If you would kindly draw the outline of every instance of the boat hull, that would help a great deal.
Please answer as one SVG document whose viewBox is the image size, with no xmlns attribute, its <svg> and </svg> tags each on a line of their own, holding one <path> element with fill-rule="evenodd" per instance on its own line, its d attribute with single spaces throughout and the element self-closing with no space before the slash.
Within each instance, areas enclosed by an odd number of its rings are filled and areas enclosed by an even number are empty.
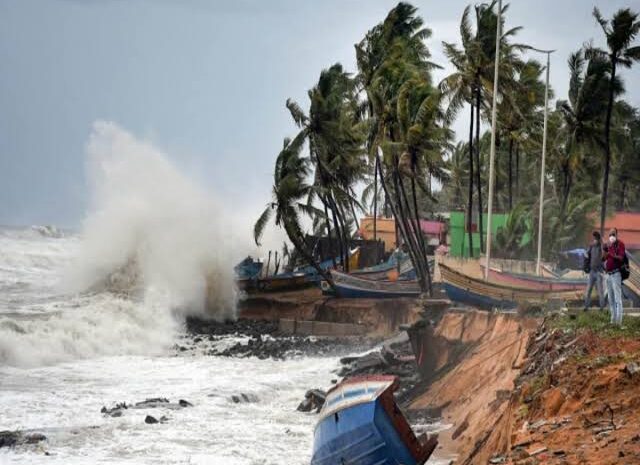
<svg viewBox="0 0 640 465">
<path fill-rule="evenodd" d="M 389 376 L 348 379 L 329 392 L 314 434 L 314 444 L 311 465 L 340 465 L 347 464 L 370 465 L 394 464 L 415 465 L 424 463 L 434 450 L 437 443 L 434 439 L 426 445 L 419 442 L 393 399 L 393 391 L 397 386 L 396 378 Z"/>
<path fill-rule="evenodd" d="M 416 297 L 420 296 L 421 291 L 417 281 L 408 280 L 388 281 L 367 279 L 335 271 L 331 272 L 337 296 L 344 298 L 381 298 Z"/>
<path fill-rule="evenodd" d="M 483 308 L 503 308 L 510 309 L 515 308 L 522 303 L 533 303 L 542 304 L 553 300 L 568 301 L 582 300 L 584 292 L 580 290 L 560 291 L 549 291 L 507 286 L 474 278 L 455 271 L 440 263 L 440 272 L 445 290 L 450 300 Z"/>
<path fill-rule="evenodd" d="M 586 288 L 587 284 L 586 279 L 578 279 L 564 280 L 557 278 L 551 278 L 512 273 L 508 272 L 495 270 L 490 268 L 489 273 L 489 280 L 496 283 L 508 286 L 525 288 L 544 291 L 558 292 L 567 291 L 577 291 L 586 292 Z"/>
</svg>

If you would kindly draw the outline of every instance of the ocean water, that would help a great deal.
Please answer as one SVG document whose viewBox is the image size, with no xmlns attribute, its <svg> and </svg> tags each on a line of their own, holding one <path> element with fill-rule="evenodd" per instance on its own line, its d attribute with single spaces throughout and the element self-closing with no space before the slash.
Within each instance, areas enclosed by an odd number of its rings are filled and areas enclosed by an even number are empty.
<svg viewBox="0 0 640 465">
<path fill-rule="evenodd" d="M 307 358 L 282 361 L 228 358 L 194 355 L 178 356 L 173 348 L 183 335 L 182 314 L 170 311 L 160 293 L 151 291 L 142 299 L 130 299 L 107 292 L 71 294 L 61 290 L 60 283 L 82 247 L 80 238 L 74 234 L 30 228 L 22 229 L 2 228 L 0 232 L 0 430 L 21 430 L 44 433 L 48 439 L 39 445 L 0 449 L 0 463 L 23 464 L 161 463 L 172 464 L 309 464 L 315 415 L 296 412 L 295 408 L 308 388 L 326 388 L 339 364 L 336 358 Z M 102 406 L 110 407 L 119 402 L 135 403 L 151 397 L 164 397 L 174 402 L 184 398 L 195 406 L 176 410 L 163 409 L 125 410 L 123 417 L 111 418 L 100 413 Z M 166 423 L 149 425 L 144 422 L 146 414 L 169 417 Z M 257 401 L 235 404 L 231 397 L 240 393 L 251 394 Z"/>
</svg>

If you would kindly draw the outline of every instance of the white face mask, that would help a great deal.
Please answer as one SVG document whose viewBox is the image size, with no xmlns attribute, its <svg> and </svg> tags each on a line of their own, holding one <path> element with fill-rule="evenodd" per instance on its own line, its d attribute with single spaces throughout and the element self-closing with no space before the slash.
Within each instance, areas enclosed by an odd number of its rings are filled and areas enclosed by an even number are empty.
<svg viewBox="0 0 640 465">
<path fill-rule="evenodd" d="M 614 235 L 610 236 L 609 237 L 609 242 L 612 244 L 616 242 L 616 236 L 612 236 Z"/>
</svg>

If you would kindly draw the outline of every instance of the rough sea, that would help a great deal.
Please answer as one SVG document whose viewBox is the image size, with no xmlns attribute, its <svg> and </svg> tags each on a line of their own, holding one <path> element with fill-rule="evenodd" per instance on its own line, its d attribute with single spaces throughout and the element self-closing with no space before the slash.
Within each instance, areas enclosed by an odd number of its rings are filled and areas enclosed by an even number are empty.
<svg viewBox="0 0 640 465">
<path fill-rule="evenodd" d="M 149 289 L 144 299 L 126 298 L 107 291 L 68 293 L 61 284 L 81 247 L 80 236 L 50 228 L 0 228 L 0 430 L 21 430 L 45 434 L 47 440 L 38 444 L 0 449 L 0 464 L 243 464 L 309 464 L 315 415 L 296 412 L 296 407 L 308 388 L 326 388 L 338 366 L 336 358 L 301 358 L 282 361 L 228 358 L 196 355 L 179 355 L 174 346 L 184 335 L 181 315 L 171 311 L 160 292 Z M 100 409 L 121 402 L 134 403 L 153 397 L 163 397 L 175 402 L 184 398 L 195 406 L 179 409 L 125 410 L 123 417 L 113 418 L 102 414 Z M 144 420 L 147 414 L 168 417 L 166 423 L 146 424 Z M 235 403 L 231 397 L 243 392 L 257 401 Z"/>
</svg>

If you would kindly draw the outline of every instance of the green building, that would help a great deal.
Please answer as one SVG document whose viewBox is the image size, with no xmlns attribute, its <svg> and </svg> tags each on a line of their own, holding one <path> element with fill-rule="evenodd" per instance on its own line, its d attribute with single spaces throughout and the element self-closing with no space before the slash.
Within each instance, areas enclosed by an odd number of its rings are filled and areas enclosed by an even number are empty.
<svg viewBox="0 0 640 465">
<path fill-rule="evenodd" d="M 465 212 L 450 212 L 449 234 L 450 240 L 449 254 L 453 257 L 469 257 L 469 239 L 466 227 L 466 216 Z M 500 214 L 494 213 L 492 216 L 492 235 L 494 238 L 499 228 L 505 226 L 509 218 L 509 214 Z M 480 257 L 480 238 L 477 230 L 477 218 L 474 218 L 474 225 L 476 229 L 472 234 L 473 246 L 473 257 Z M 483 214 L 483 240 L 486 240 L 487 214 Z M 532 236 L 528 233 L 522 239 L 523 243 L 529 242 Z"/>
</svg>

